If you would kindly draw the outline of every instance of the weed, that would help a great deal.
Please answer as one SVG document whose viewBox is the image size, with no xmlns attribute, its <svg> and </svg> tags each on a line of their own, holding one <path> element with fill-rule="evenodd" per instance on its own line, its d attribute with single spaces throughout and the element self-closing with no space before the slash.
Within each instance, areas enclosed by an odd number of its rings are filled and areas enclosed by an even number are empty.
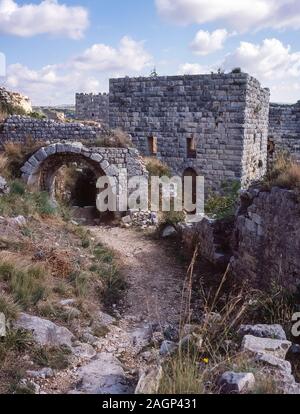
<svg viewBox="0 0 300 414">
<path fill-rule="evenodd" d="M 15 301 L 12 296 L 9 295 L 4 293 L 0 293 L 0 313 L 4 314 L 7 320 L 11 321 L 16 319 L 17 318 L 20 311 L 20 307 L 19 306 Z"/>
<path fill-rule="evenodd" d="M 69 348 L 61 346 L 63 347 L 54 347 L 50 348 L 44 347 L 36 348 L 33 352 L 33 361 L 42 367 L 48 367 L 59 370 L 63 370 L 69 367 L 70 363 L 70 358 L 71 352 Z"/>
</svg>

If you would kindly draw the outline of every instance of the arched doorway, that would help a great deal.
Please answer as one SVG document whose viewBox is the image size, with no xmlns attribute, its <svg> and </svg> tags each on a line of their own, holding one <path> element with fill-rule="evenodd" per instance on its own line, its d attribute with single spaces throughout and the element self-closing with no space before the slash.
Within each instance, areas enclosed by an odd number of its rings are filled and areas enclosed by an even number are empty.
<svg viewBox="0 0 300 414">
<path fill-rule="evenodd" d="M 103 219 L 106 221 L 108 215 L 110 220 L 115 217 L 115 212 L 108 214 L 104 213 L 100 215 L 96 207 L 96 201 L 98 193 L 96 184 L 101 175 L 110 178 L 112 186 L 116 186 L 117 173 L 116 168 L 104 159 L 102 155 L 78 144 L 54 144 L 47 147 L 42 148 L 33 155 L 22 168 L 23 178 L 29 184 L 42 191 L 48 192 L 53 203 L 57 205 L 62 198 L 80 218 L 80 214 L 87 215 L 87 218 L 94 218 L 98 220 Z"/>
</svg>

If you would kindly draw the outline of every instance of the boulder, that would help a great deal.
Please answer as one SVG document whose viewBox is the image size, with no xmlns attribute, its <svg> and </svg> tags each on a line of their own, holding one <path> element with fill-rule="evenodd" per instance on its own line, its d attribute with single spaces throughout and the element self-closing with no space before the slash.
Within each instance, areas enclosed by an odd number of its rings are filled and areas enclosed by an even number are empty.
<svg viewBox="0 0 300 414">
<path fill-rule="evenodd" d="M 264 338 L 268 338 L 282 340 L 287 340 L 286 334 L 282 326 L 280 325 L 268 325 L 261 324 L 257 325 L 242 325 L 239 330 L 238 334 L 243 337 L 246 335 L 251 335 L 257 337 Z"/>
<path fill-rule="evenodd" d="M 258 354 L 255 359 L 255 361 L 263 364 L 264 365 L 279 369 L 289 374 L 293 373 L 292 372 L 292 368 L 291 363 L 275 356 L 271 354 L 265 353 L 261 353 L 263 354 Z"/>
<path fill-rule="evenodd" d="M 72 350 L 73 354 L 79 358 L 84 359 L 91 359 L 95 357 L 96 356 L 96 352 L 94 348 L 90 345 L 86 343 L 82 343 L 72 348 Z"/>
<path fill-rule="evenodd" d="M 6 336 L 6 318 L 4 314 L 2 313 L 0 313 L 0 338 Z"/>
<path fill-rule="evenodd" d="M 113 317 L 101 311 L 99 311 L 93 315 L 94 322 L 98 325 L 104 326 L 106 327 L 115 323 L 116 321 L 117 320 Z"/>
<path fill-rule="evenodd" d="M 127 380 L 123 369 L 119 360 L 115 358 L 112 354 L 106 353 L 99 353 L 96 358 L 86 365 L 80 368 L 77 373 L 78 375 L 79 381 L 75 392 L 83 394 L 94 394 L 103 395 L 101 394 L 122 395 L 132 393 L 131 387 Z"/>
<path fill-rule="evenodd" d="M 172 226 L 168 225 L 169 226 L 166 226 L 162 232 L 162 238 L 167 238 L 175 236 L 177 233 L 176 229 Z"/>
<path fill-rule="evenodd" d="M 244 373 L 226 372 L 218 379 L 218 385 L 221 389 L 221 393 L 227 394 L 240 393 L 250 391 L 254 388 L 255 384 L 255 376 L 251 373 Z"/>
<path fill-rule="evenodd" d="M 59 326 L 48 320 L 22 313 L 14 324 L 14 327 L 26 330 L 32 332 L 34 340 L 40 345 L 45 346 L 65 346 L 72 347 L 72 343 L 74 336 L 67 328 Z"/>
<path fill-rule="evenodd" d="M 279 358 L 285 359 L 286 356 L 292 344 L 288 341 L 279 340 L 267 338 L 261 338 L 249 335 L 246 335 L 243 340 L 242 345 L 242 351 L 251 353 L 255 355 L 265 353 L 271 354 Z"/>
<path fill-rule="evenodd" d="M 160 383 L 163 375 L 163 371 L 162 366 L 158 366 L 158 367 L 148 369 L 148 370 L 142 373 L 135 391 L 135 394 L 143 394 L 150 395 L 157 394 L 159 389 Z"/>
</svg>

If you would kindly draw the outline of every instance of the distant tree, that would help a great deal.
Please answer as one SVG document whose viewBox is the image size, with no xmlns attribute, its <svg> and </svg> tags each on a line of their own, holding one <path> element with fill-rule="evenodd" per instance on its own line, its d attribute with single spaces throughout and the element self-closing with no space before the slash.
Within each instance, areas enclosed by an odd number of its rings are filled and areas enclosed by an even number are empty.
<svg viewBox="0 0 300 414">
<path fill-rule="evenodd" d="M 156 67 L 154 67 L 150 74 L 150 78 L 151 77 L 155 78 L 158 77 L 158 74 L 156 70 Z"/>
</svg>

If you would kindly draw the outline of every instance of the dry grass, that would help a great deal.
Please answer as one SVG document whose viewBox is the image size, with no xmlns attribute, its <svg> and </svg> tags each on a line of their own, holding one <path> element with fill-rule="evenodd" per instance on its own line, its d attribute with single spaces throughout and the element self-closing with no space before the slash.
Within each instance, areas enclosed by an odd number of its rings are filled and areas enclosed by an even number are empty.
<svg viewBox="0 0 300 414">
<path fill-rule="evenodd" d="M 165 176 L 169 177 L 171 176 L 171 172 L 169 166 L 157 158 L 155 157 L 144 157 L 143 159 L 147 170 L 150 176 L 161 177 Z"/>
<path fill-rule="evenodd" d="M 4 144 L 4 153 L 8 160 L 7 167 L 7 173 L 13 178 L 19 178 L 21 174 L 20 168 L 23 166 L 30 156 L 43 146 L 43 142 L 34 141 L 29 135 L 24 143 L 19 143 L 9 142 Z"/>
<path fill-rule="evenodd" d="M 28 259 L 23 256 L 17 254 L 6 252 L 0 252 L 0 281 L 7 283 L 9 290 L 15 301 L 21 305 L 24 309 L 28 309 L 31 305 L 36 305 L 39 301 L 47 296 L 47 288 L 46 279 L 49 272 L 45 266 L 35 265 L 28 261 Z"/>
<path fill-rule="evenodd" d="M 293 158 L 286 153 L 283 152 L 278 154 L 271 167 L 264 183 L 270 187 L 275 186 L 288 189 L 293 190 L 293 189 L 300 190 L 300 164 L 293 160 Z"/>
<path fill-rule="evenodd" d="M 6 171 L 8 163 L 8 159 L 6 155 L 3 153 L 1 153 L 0 156 L 0 175 L 6 175 Z"/>
<path fill-rule="evenodd" d="M 125 132 L 120 129 L 116 129 L 114 130 L 110 130 L 103 136 L 97 137 L 96 141 L 91 143 L 89 146 L 96 147 L 101 147 L 122 148 L 129 148 L 133 147 L 133 144 L 130 136 Z"/>
</svg>

